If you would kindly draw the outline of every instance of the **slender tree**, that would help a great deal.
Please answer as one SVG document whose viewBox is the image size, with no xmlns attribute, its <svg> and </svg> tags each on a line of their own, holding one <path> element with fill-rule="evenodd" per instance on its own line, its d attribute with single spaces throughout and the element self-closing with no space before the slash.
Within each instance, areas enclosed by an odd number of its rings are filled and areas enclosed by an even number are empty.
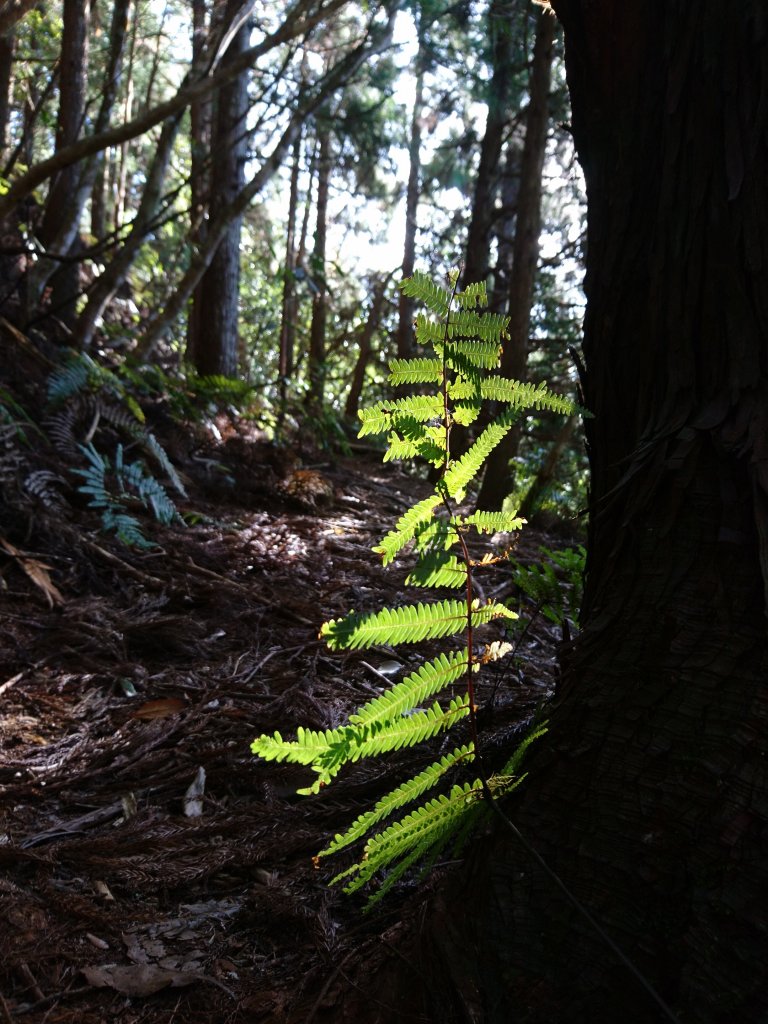
<svg viewBox="0 0 768 1024">
<path fill-rule="evenodd" d="M 325 381 L 327 302 L 328 292 L 326 263 L 328 206 L 332 157 L 331 148 L 331 128 L 328 118 L 321 112 L 317 119 L 317 135 L 318 145 L 316 219 L 314 241 L 311 259 L 311 272 L 313 284 L 312 313 L 309 342 L 308 375 L 309 380 L 308 407 L 318 414 L 323 408 Z"/>
<path fill-rule="evenodd" d="M 235 376 L 237 372 L 240 263 L 240 241 L 243 212 L 236 212 L 229 220 L 201 278 L 194 298 L 187 355 L 199 373 Z M 248 72 L 246 68 L 218 92 L 212 119 L 210 165 L 209 216 L 212 221 L 229 207 L 243 189 L 248 145 Z M 223 68 L 235 61 L 248 49 L 251 30 L 247 19 L 237 32 L 222 61 Z M 224 13 L 224 23 L 228 25 L 242 8 L 242 0 L 229 0 Z"/>
<path fill-rule="evenodd" d="M 548 12 L 539 12 L 531 65 L 528 110 L 521 164 L 509 288 L 509 328 L 502 358 L 502 371 L 508 377 L 518 380 L 526 379 L 531 312 L 533 305 L 535 280 L 538 262 L 541 221 L 542 179 L 549 123 L 549 97 L 556 21 Z M 489 457 L 478 500 L 479 508 L 499 509 L 511 488 L 510 462 L 517 450 L 520 434 L 517 430 L 511 431 Z"/>
</svg>

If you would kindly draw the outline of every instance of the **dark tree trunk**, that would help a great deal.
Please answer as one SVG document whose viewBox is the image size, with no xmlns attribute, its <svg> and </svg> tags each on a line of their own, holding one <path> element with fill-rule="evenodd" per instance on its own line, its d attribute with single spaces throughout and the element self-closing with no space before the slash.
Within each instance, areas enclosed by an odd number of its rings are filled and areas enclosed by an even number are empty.
<svg viewBox="0 0 768 1024">
<path fill-rule="evenodd" d="M 532 481 L 519 506 L 518 514 L 528 520 L 534 515 L 547 495 L 555 478 L 558 463 L 564 451 L 571 441 L 579 424 L 579 417 L 574 415 L 569 417 L 562 425 L 542 460 Z"/>
<path fill-rule="evenodd" d="M 210 200 L 211 125 L 212 107 L 210 95 L 205 95 L 190 105 L 190 130 L 191 164 L 190 178 L 191 212 L 190 242 L 195 246 L 202 246 L 205 240 L 207 211 Z M 203 342 L 203 298 L 201 281 L 196 288 L 190 305 L 187 330 L 186 358 L 191 364 L 195 364 L 197 346 Z M 192 42 L 193 65 L 200 66 L 205 57 L 207 16 L 205 0 L 192 0 L 193 29 Z"/>
<path fill-rule="evenodd" d="M 191 322 L 199 331 L 192 347 L 193 364 L 200 374 L 218 374 L 236 376 L 238 368 L 238 343 L 241 213 L 231 218 L 196 291 L 194 305 L 199 306 L 199 315 L 194 313 Z M 248 72 L 243 72 L 218 92 L 212 135 L 210 182 L 210 220 L 214 221 L 220 212 L 227 209 L 242 191 L 245 179 L 244 172 L 247 150 Z M 250 27 L 248 22 L 240 28 L 222 60 L 222 66 L 234 60 L 249 47 Z M 230 5 L 233 15 L 242 5 L 236 0 Z"/>
<path fill-rule="evenodd" d="M 0 36 L 0 158 L 4 155 L 7 143 L 7 134 L 10 106 L 10 97 L 13 74 L 13 62 L 15 38 L 13 30 Z"/>
<path fill-rule="evenodd" d="M 466 249 L 463 277 L 463 285 L 485 280 L 488 275 L 491 231 L 497 211 L 495 207 L 498 188 L 498 165 L 502 149 L 504 133 L 510 118 L 510 96 L 512 80 L 512 58 L 513 54 L 511 18 L 508 0 L 492 0 L 488 13 L 489 35 L 492 41 L 492 75 L 489 87 L 487 121 L 481 148 Z"/>
<path fill-rule="evenodd" d="M 510 280 L 508 338 L 504 345 L 501 370 L 505 376 L 518 380 L 526 378 L 530 319 L 538 261 L 541 216 L 542 179 L 549 123 L 549 96 L 556 21 L 548 12 L 540 12 L 532 57 L 529 92 L 530 98 L 520 170 L 520 178 Z M 519 431 L 513 430 L 489 456 L 477 504 L 484 509 L 499 509 L 511 488 L 510 462 L 516 454 L 519 441 Z"/>
<path fill-rule="evenodd" d="M 302 145 L 302 139 L 300 134 L 294 142 L 289 191 L 289 204 L 286 231 L 286 251 L 283 272 L 283 285 L 278 373 L 279 377 L 279 407 L 278 420 L 281 427 L 285 416 L 289 378 L 293 372 L 295 343 L 296 296 L 295 292 L 296 246 L 296 223 L 298 207 L 298 187 Z"/>
<path fill-rule="evenodd" d="M 768 1010 L 768 856 L 768 735 L 766 589 L 768 576 L 768 293 L 764 280 L 768 249 L 768 105 L 768 13 L 762 0 L 745 0 L 733 9 L 716 0 L 555 1 L 565 32 L 575 138 L 586 178 L 589 203 L 585 380 L 592 487 L 588 569 L 581 633 L 568 653 L 561 688 L 550 709 L 551 731 L 528 761 L 529 780 L 505 809 L 574 895 L 630 957 L 681 1022 L 763 1024 Z M 463 885 L 433 915 L 417 942 L 427 963 L 443 970 L 444 992 L 453 991 L 454 1003 L 440 1019 L 494 1022 L 656 1022 L 669 1019 L 513 837 L 500 827 L 476 851 Z"/>
<path fill-rule="evenodd" d="M 350 419 L 357 419 L 360 398 L 364 384 L 366 371 L 371 358 L 373 336 L 380 323 L 386 293 L 392 274 L 374 284 L 370 310 L 360 337 L 358 358 L 353 373 L 352 380 L 345 404 L 345 416 Z"/>
<path fill-rule="evenodd" d="M 88 32 L 90 8 L 86 0 L 64 0 L 59 80 L 59 103 L 55 142 L 57 151 L 75 142 L 82 130 L 85 112 L 88 52 Z M 72 198 L 77 193 L 80 171 L 78 164 L 62 169 L 52 180 L 39 232 L 40 243 L 56 255 L 69 257 L 75 244 L 76 223 L 70 237 L 65 237 L 65 228 L 70 221 Z M 49 307 L 58 321 L 70 328 L 74 322 L 79 284 L 79 263 L 75 260 L 58 265 L 53 261 L 41 259 L 29 276 L 27 292 L 28 312 L 34 316 L 34 308 L 41 297 L 43 288 L 56 272 Z"/>
<path fill-rule="evenodd" d="M 313 294 L 308 359 L 309 392 L 307 396 L 309 408 L 318 414 L 322 411 L 324 398 L 325 378 L 327 303 L 326 259 L 327 217 L 331 164 L 331 148 L 330 125 L 325 119 L 318 124 L 318 175 L 315 236 L 311 260 L 311 275 L 314 287 Z"/>
</svg>

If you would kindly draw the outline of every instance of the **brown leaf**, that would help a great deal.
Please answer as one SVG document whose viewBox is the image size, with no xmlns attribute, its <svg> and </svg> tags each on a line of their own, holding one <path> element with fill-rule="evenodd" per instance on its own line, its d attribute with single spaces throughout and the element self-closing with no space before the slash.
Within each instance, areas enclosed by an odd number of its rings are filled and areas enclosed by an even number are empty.
<svg viewBox="0 0 768 1024">
<path fill-rule="evenodd" d="M 38 588 L 42 590 L 48 602 L 50 608 L 64 604 L 64 597 L 51 580 L 48 571 L 51 567 L 46 564 L 22 554 L 22 552 L 4 538 L 0 537 L 0 544 L 8 554 L 15 558 L 24 572 Z"/>
<path fill-rule="evenodd" d="M 169 970 L 147 964 L 130 966 L 108 965 L 99 967 L 95 965 L 82 968 L 81 972 L 89 983 L 95 987 L 110 987 L 125 995 L 133 997 L 147 997 L 165 988 L 173 988 L 184 987 L 200 980 L 200 976 L 186 972 Z"/>
<path fill-rule="evenodd" d="M 179 698 L 164 698 L 146 702 L 132 712 L 132 717 L 144 720 L 150 720 L 162 718 L 178 713 L 184 709 L 185 705 L 184 701 Z"/>
</svg>

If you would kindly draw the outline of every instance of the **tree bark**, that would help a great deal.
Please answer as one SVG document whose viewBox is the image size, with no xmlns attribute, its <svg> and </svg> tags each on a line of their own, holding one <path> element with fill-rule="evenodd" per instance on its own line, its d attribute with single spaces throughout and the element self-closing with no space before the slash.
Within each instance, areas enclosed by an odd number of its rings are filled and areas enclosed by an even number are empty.
<svg viewBox="0 0 768 1024">
<path fill-rule="evenodd" d="M 768 986 L 768 914 L 763 894 L 768 888 L 768 765 L 766 584 L 768 580 L 768 295 L 763 283 L 768 252 L 768 205 L 763 187 L 768 171 L 768 14 L 761 0 L 726 9 L 718 0 L 610 3 L 606 0 L 554 0 L 565 29 L 574 135 L 588 187 L 589 214 L 584 353 L 592 495 L 583 629 L 564 659 L 562 685 L 549 711 L 550 732 L 528 761 L 529 780 L 505 810 L 565 885 L 638 968 L 672 1012 L 663 1011 L 513 836 L 500 826 L 476 851 L 462 884 L 438 905 L 412 949 L 421 978 L 434 965 L 453 1001 L 440 1019 L 537 1024 L 617 1021 L 764 1024 Z"/>
<path fill-rule="evenodd" d="M 13 66 L 15 37 L 12 30 L 0 36 L 0 158 L 4 158 L 7 142 L 7 135 L 10 107 L 10 96 L 13 77 Z"/>
<path fill-rule="evenodd" d="M 283 285 L 278 367 L 279 381 L 279 397 L 278 428 L 282 427 L 286 412 L 287 394 L 289 379 L 293 371 L 295 340 L 296 299 L 295 291 L 296 247 L 295 235 L 298 206 L 298 187 L 302 145 L 301 133 L 294 142 L 289 189 L 289 203 L 286 230 L 286 251 L 283 272 Z"/>
<path fill-rule="evenodd" d="M 55 140 L 56 150 L 61 150 L 75 142 L 82 129 L 85 112 L 88 52 L 88 33 L 90 9 L 86 0 L 64 0 L 59 80 L 59 103 Z M 61 168 L 52 179 L 38 235 L 44 248 L 52 251 L 69 219 L 70 202 L 78 187 L 79 170 L 75 165 Z M 69 262 L 58 267 L 57 279 L 50 305 L 58 320 L 68 326 L 73 323 L 79 278 L 79 263 Z M 44 287 L 57 269 L 57 263 L 44 258 L 39 260 L 28 274 L 27 290 L 28 318 L 33 317 Z M 55 255 L 68 256 L 74 238 L 70 238 L 66 247 Z"/>
<path fill-rule="evenodd" d="M 366 322 L 360 336 L 358 357 L 353 373 L 352 380 L 345 404 L 345 417 L 351 420 L 356 420 L 367 368 L 371 358 L 373 336 L 380 323 L 386 293 L 392 274 L 388 274 L 385 278 L 378 280 L 373 286 L 371 305 Z"/>
<path fill-rule="evenodd" d="M 530 319 L 538 261 L 541 216 L 542 179 L 549 123 L 549 97 L 556 21 L 547 11 L 539 14 L 532 59 L 529 92 L 530 98 L 521 166 L 509 296 L 509 327 L 502 357 L 501 372 L 512 379 L 524 380 L 526 376 Z M 477 504 L 484 509 L 499 509 L 511 488 L 510 463 L 516 454 L 519 443 L 519 431 L 513 429 L 493 451 L 488 460 Z"/>
<path fill-rule="evenodd" d="M 200 328 L 192 347 L 193 363 L 198 374 L 236 376 L 238 367 L 238 344 L 241 212 L 230 218 L 205 272 L 200 280 L 195 300 L 200 306 L 199 314 L 191 321 Z M 243 189 L 245 177 L 244 172 L 248 146 L 247 114 L 248 110 L 248 73 L 244 70 L 240 75 L 221 89 L 216 98 L 211 144 L 210 196 L 209 211 L 212 220 L 229 207 Z M 232 61 L 247 50 L 250 37 L 250 22 L 246 21 L 238 31 L 223 60 L 223 65 Z M 239 0 L 233 0 L 227 7 L 228 20 L 240 5 Z"/>
<path fill-rule="evenodd" d="M 504 133 L 509 124 L 512 77 L 512 39 L 511 16 L 508 0 L 492 0 L 488 13 L 489 35 L 492 41 L 492 75 L 489 87 L 487 121 L 481 148 L 466 249 L 462 286 L 485 280 L 489 269 L 491 230 L 497 213 L 495 206 L 498 187 L 498 166 L 503 144 Z"/>
<path fill-rule="evenodd" d="M 330 124 L 325 118 L 318 123 L 318 159 L 317 164 L 318 176 L 315 235 L 311 261 L 311 276 L 314 284 L 308 355 L 308 368 L 309 390 L 307 397 L 307 406 L 317 416 L 323 411 L 325 380 L 327 302 L 326 258 L 327 218 L 331 165 L 331 141 Z"/>
</svg>

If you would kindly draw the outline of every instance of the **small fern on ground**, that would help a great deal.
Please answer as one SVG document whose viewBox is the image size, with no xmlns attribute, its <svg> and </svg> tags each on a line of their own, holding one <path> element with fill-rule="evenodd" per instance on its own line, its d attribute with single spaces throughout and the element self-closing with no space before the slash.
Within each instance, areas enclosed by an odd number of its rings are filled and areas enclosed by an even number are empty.
<svg viewBox="0 0 768 1024">
<path fill-rule="evenodd" d="M 102 525 L 105 531 L 114 532 L 125 545 L 146 549 L 157 546 L 145 537 L 139 522 L 129 511 L 130 506 L 140 505 L 151 510 L 155 519 L 159 522 L 167 525 L 174 521 L 181 521 L 175 506 L 162 485 L 150 474 L 140 462 L 129 463 L 125 462 L 122 445 L 117 445 L 114 464 L 91 444 L 80 447 L 88 462 L 87 469 L 73 469 L 73 473 L 82 477 L 83 481 L 78 490 L 89 498 L 89 505 L 101 512 Z"/>
<path fill-rule="evenodd" d="M 417 861 L 431 862 L 447 844 L 464 838 L 485 812 L 484 798 L 496 799 L 514 789 L 521 782 L 520 763 L 527 746 L 545 731 L 545 724 L 534 729 L 499 771 L 464 781 L 457 781 L 434 796 L 434 790 L 478 756 L 474 676 L 481 664 L 498 656 L 489 648 L 477 649 L 476 630 L 493 621 L 515 619 L 517 614 L 501 602 L 476 598 L 474 575 L 500 560 L 491 551 L 478 558 L 469 553 L 469 536 L 519 530 L 524 522 L 515 515 L 463 510 L 466 494 L 488 457 L 526 408 L 545 408 L 567 415 L 576 410 L 573 403 L 543 387 L 524 384 L 495 375 L 508 320 L 481 310 L 486 302 L 485 285 L 475 284 L 459 292 L 455 273 L 447 290 L 420 273 L 402 282 L 402 291 L 428 308 L 416 318 L 416 341 L 429 354 L 390 362 L 391 384 L 430 387 L 429 392 L 381 402 L 360 412 L 360 436 L 384 433 L 388 445 L 383 459 L 424 459 L 439 471 L 434 493 L 408 510 L 373 550 L 386 566 L 411 547 L 416 560 L 405 582 L 414 587 L 461 590 L 464 596 L 346 615 L 323 625 L 319 633 L 331 650 L 367 649 L 459 637 L 459 647 L 435 656 L 350 716 L 346 724 L 323 732 L 299 728 L 295 740 L 284 740 L 280 733 L 257 737 L 251 750 L 265 759 L 301 763 L 315 772 L 314 782 L 299 792 L 316 794 L 348 764 L 430 740 L 468 719 L 470 738 L 386 795 L 319 853 L 318 858 L 338 852 L 356 841 L 365 841 L 361 858 L 332 880 L 344 880 L 347 893 L 377 880 L 380 886 L 368 902 L 375 902 Z M 453 424 L 472 425 L 489 399 L 502 405 L 504 410 L 483 429 L 470 448 L 458 460 L 451 457 L 450 437 Z M 395 817 L 419 799 L 417 807 Z M 463 681 L 465 692 L 452 692 Z"/>
</svg>

